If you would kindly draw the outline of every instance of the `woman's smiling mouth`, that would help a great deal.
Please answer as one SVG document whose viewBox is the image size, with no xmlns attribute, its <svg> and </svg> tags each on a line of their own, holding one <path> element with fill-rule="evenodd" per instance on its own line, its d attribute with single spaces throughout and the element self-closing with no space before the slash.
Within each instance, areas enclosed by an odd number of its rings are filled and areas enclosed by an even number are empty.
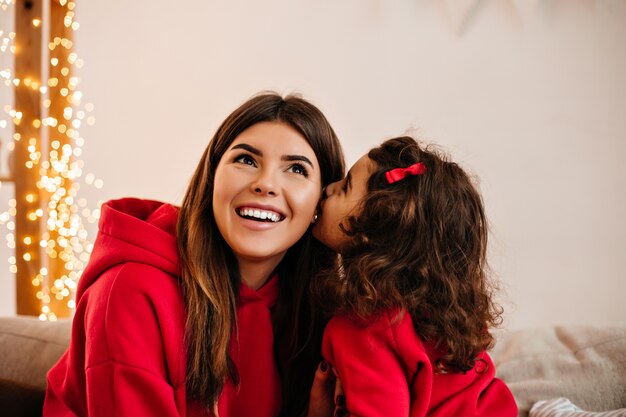
<svg viewBox="0 0 626 417">
<path fill-rule="evenodd" d="M 271 222 L 276 223 L 281 221 L 286 217 L 281 214 L 275 211 L 263 209 L 257 207 L 253 207 L 243 206 L 236 210 L 238 215 L 243 218 L 257 221 L 266 222 Z"/>
</svg>

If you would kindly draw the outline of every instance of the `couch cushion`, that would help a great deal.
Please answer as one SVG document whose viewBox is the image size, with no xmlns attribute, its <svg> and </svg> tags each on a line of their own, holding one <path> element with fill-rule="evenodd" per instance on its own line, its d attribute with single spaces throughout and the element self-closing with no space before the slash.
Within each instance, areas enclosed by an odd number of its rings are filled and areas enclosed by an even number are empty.
<svg viewBox="0 0 626 417">
<path fill-rule="evenodd" d="M 515 396 L 520 412 L 520 417 L 526 417 L 530 408 L 537 401 L 563 397 L 567 398 L 584 410 L 593 411 L 603 411 L 626 407 L 626 330 L 626 326 L 612 327 L 576 326 L 572 325 L 530 330 L 507 331 L 498 335 L 498 342 L 491 354 L 496 367 L 497 375 L 505 381 Z"/>
<path fill-rule="evenodd" d="M 0 379 L 13 381 L 42 389 L 46 388 L 46 373 L 56 362 L 67 348 L 69 343 L 71 328 L 71 320 L 65 319 L 54 322 L 42 321 L 35 317 L 16 316 L 18 317 L 0 317 Z"/>
</svg>

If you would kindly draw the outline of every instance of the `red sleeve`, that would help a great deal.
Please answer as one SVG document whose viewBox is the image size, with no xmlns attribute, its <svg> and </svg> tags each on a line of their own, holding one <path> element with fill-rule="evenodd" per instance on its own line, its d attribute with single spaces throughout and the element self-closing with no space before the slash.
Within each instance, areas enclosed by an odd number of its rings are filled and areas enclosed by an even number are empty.
<svg viewBox="0 0 626 417">
<path fill-rule="evenodd" d="M 176 407 L 173 387 L 161 376 L 152 374 L 143 369 L 119 363 L 109 361 L 90 368 L 86 371 L 87 389 L 87 407 L 89 411 L 89 416 L 130 416 L 181 416 Z"/>
<path fill-rule="evenodd" d="M 89 416 L 141 416 L 145 415 L 176 416 L 185 415 L 184 383 L 184 361 L 183 348 L 184 310 L 176 279 L 154 268 L 139 264 L 127 263 L 100 283 L 96 281 L 85 310 L 85 390 L 86 404 Z"/>
<path fill-rule="evenodd" d="M 345 393 L 347 409 L 351 416 L 384 417 L 409 416 L 411 401 L 409 383 L 418 364 L 416 363 L 412 370 L 405 364 L 399 353 L 389 316 L 385 314 L 375 321 L 366 325 L 360 325 L 344 317 L 336 317 L 331 320 L 325 331 L 323 345 L 323 354 L 326 360 L 336 368 Z"/>
</svg>

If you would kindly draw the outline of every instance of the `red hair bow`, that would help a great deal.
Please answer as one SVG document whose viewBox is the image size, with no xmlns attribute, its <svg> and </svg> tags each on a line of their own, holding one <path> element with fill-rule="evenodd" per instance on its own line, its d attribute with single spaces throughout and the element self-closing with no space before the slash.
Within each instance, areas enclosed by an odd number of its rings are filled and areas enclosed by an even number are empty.
<svg viewBox="0 0 626 417">
<path fill-rule="evenodd" d="M 390 170 L 385 173 L 386 178 L 389 184 L 392 184 L 403 179 L 408 176 L 415 176 L 423 174 L 426 170 L 426 166 L 421 162 L 420 162 L 405 168 L 398 168 Z"/>
</svg>

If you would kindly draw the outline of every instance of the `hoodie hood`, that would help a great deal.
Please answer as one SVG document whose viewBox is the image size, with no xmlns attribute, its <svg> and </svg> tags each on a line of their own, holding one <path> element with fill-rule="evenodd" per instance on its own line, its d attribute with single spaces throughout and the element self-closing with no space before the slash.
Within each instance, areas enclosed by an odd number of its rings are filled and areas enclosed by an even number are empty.
<svg viewBox="0 0 626 417">
<path fill-rule="evenodd" d="M 179 275 L 179 259 L 177 246 L 176 229 L 179 210 L 173 206 L 162 202 L 132 198 L 125 198 L 107 202 L 102 205 L 99 223 L 99 230 L 89 262 L 80 279 L 77 291 L 76 299 L 77 303 L 86 290 L 104 271 L 124 262 L 135 262 L 150 265 L 172 275 Z"/>
</svg>

